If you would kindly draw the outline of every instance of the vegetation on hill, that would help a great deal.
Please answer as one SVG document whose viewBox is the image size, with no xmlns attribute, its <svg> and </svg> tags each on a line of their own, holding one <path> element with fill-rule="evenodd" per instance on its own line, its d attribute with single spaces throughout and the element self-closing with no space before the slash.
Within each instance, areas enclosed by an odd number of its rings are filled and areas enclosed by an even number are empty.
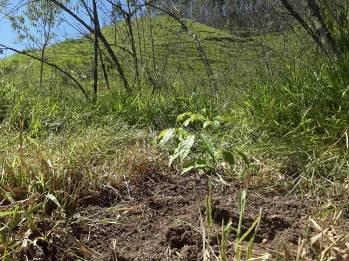
<svg viewBox="0 0 349 261">
<path fill-rule="evenodd" d="M 135 210 L 134 202 L 156 208 L 155 197 L 138 190 L 138 186 L 146 191 L 147 178 L 154 182 L 165 173 L 185 174 L 186 189 L 196 182 L 186 177 L 197 176 L 207 181 L 207 191 L 197 193 L 207 199 L 189 206 L 203 203 L 204 211 L 197 210 L 201 223 L 202 259 L 209 260 L 245 260 L 254 256 L 266 259 L 292 260 L 346 258 L 348 237 L 347 228 L 349 177 L 348 131 L 349 105 L 347 40 L 348 30 L 332 22 L 328 22 L 343 51 L 342 57 L 333 58 L 319 49 L 300 26 L 294 26 L 293 30 L 280 33 L 266 33 L 250 29 L 239 29 L 232 33 L 188 20 L 181 20 L 185 27 L 169 15 L 140 17 L 132 20 L 134 47 L 131 42 L 126 20 L 102 28 L 102 32 L 118 57 L 132 90 L 127 93 L 105 47 L 100 46 L 98 65 L 98 93 L 94 87 L 94 53 L 93 34 L 88 33 L 77 39 L 71 39 L 49 46 L 45 52 L 45 61 L 52 63 L 68 73 L 71 77 L 48 65 L 44 66 L 43 85 L 39 89 L 40 63 L 23 54 L 12 55 L 0 61 L 0 256 L 2 260 L 43 258 L 47 255 L 85 260 L 97 255 L 68 229 L 85 219 L 79 216 L 89 204 L 112 207 L 114 202 L 118 203 L 116 212 L 124 215 Z M 257 230 L 266 221 L 269 229 L 278 229 L 270 225 L 281 217 L 266 217 L 253 211 L 247 214 L 248 196 L 256 191 L 267 198 L 295 195 L 299 201 L 311 198 L 310 203 L 304 205 L 306 217 L 301 214 L 303 233 L 288 247 L 264 246 Z M 241 193 L 234 196 L 238 204 L 238 216 L 226 221 L 222 218 L 215 224 L 218 215 L 214 196 L 219 197 L 217 190 L 221 186 L 241 188 Z M 86 219 L 90 227 L 114 223 L 107 218 Z M 181 188 L 170 179 L 164 178 L 168 190 Z M 77 80 L 87 92 L 87 100 L 70 77 Z M 29 55 L 40 56 L 40 50 L 26 50 Z M 132 199 L 132 193 L 148 198 L 144 204 L 140 198 Z M 253 198 L 263 206 L 271 206 L 257 196 Z M 205 61 L 209 63 L 213 78 L 209 74 Z M 120 257 L 112 250 L 115 261 Z M 74 247 L 63 251 L 71 243 Z M 162 192 L 156 183 L 157 193 Z M 200 183 L 198 189 L 206 187 Z"/>
<path fill-rule="evenodd" d="M 194 40 L 182 29 L 179 24 L 170 17 L 160 16 L 155 19 L 145 18 L 140 19 L 134 26 L 138 26 L 139 34 L 135 39 L 136 49 L 139 50 L 142 82 L 145 88 L 149 87 L 153 88 L 151 78 L 157 82 L 157 88 L 164 90 L 180 86 L 190 87 L 189 91 L 196 91 L 202 93 L 207 92 L 207 77 L 204 66 L 196 49 Z M 263 56 L 263 48 L 260 38 L 255 36 L 247 37 L 235 35 L 197 23 L 188 21 L 189 27 L 196 33 L 202 44 L 217 79 L 224 87 L 232 83 L 241 85 L 251 80 L 246 75 L 257 75 L 260 70 Z M 64 68 L 80 81 L 92 81 L 93 57 L 93 47 L 88 36 L 80 39 L 72 39 L 52 46 L 47 50 L 46 59 Z M 134 73 L 132 56 L 130 53 L 127 34 L 118 31 L 126 25 L 121 21 L 117 26 L 107 26 L 102 30 L 107 39 L 111 42 L 115 51 L 120 58 L 127 74 L 131 80 Z M 38 67 L 41 63 L 24 56 L 16 55 L 3 60 L 1 68 L 4 75 L 21 66 L 20 70 L 26 70 L 24 76 L 28 84 L 38 82 Z M 45 76 L 47 82 L 53 85 L 60 85 L 67 80 L 54 69 L 47 68 Z M 110 75 L 114 89 L 120 90 L 118 78 L 110 64 L 109 60 L 105 60 L 106 66 Z M 102 70 L 100 67 L 100 84 L 102 89 L 106 88 L 103 78 Z M 279 39 L 279 37 L 270 35 L 269 38 Z M 269 42 L 274 45 L 273 39 Z M 233 77 L 233 81 L 228 77 Z"/>
</svg>

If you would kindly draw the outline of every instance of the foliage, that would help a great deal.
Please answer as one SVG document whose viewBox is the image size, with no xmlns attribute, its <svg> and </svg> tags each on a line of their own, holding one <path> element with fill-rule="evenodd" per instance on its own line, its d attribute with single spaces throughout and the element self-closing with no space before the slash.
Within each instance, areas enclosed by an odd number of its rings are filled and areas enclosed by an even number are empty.
<svg viewBox="0 0 349 261">
<path fill-rule="evenodd" d="M 167 17 L 161 16 L 152 19 L 145 17 L 140 19 L 132 25 L 138 29 L 138 35 L 135 39 L 136 49 L 141 50 L 138 54 L 141 76 L 140 86 L 135 86 L 135 90 L 142 89 L 142 91 L 160 93 L 169 92 L 173 94 L 173 90 L 177 94 L 173 96 L 186 96 L 191 94 L 198 95 L 210 93 L 205 70 L 195 48 L 195 45 L 190 37 L 183 33 L 179 24 Z M 254 39 L 235 37 L 224 31 L 215 29 L 189 20 L 188 25 L 202 39 L 202 43 L 215 74 L 221 90 L 229 88 L 232 82 L 238 87 L 249 84 L 250 80 L 245 75 L 253 75 L 259 66 L 255 61 L 256 56 L 262 56 L 259 52 L 260 48 Z M 91 71 L 93 58 L 93 48 L 87 36 L 79 39 L 68 40 L 58 44 L 50 46 L 46 51 L 46 59 L 53 62 L 71 74 L 86 86 L 90 86 L 92 79 Z M 103 33 L 112 45 L 124 68 L 130 68 L 124 71 L 130 81 L 134 78 L 133 59 L 129 53 L 124 51 L 129 49 L 128 36 L 123 31 L 115 32 L 114 25 L 103 27 Z M 13 72 L 17 69 L 18 61 L 26 72 L 25 84 L 37 85 L 40 62 L 35 62 L 24 57 L 12 56 L 1 62 L 0 72 Z M 103 55 L 111 83 L 110 90 L 106 90 L 106 85 L 104 81 L 101 66 L 99 66 L 99 87 L 101 95 L 107 92 L 120 94 L 121 82 L 111 63 L 110 59 Z M 45 66 L 44 80 L 48 85 L 58 88 L 65 88 L 70 92 L 71 85 L 68 78 Z M 156 43 L 154 47 L 155 65 L 153 59 L 153 54 L 151 46 L 152 40 Z M 125 26 L 124 22 L 119 22 L 117 28 Z M 243 55 L 238 51 L 241 48 L 246 50 Z M 234 63 L 226 60 L 227 56 L 231 57 Z M 1 75 L 11 78 L 12 73 Z M 23 80 L 16 78 L 19 84 L 23 84 Z M 101 46 L 102 54 L 106 51 Z M 114 39 L 116 33 L 121 35 Z M 153 31 L 150 30 L 150 22 L 152 25 Z M 235 71 L 233 74 L 225 72 Z M 38 50 L 34 53 L 39 55 Z"/>
<path fill-rule="evenodd" d="M 182 114 L 177 117 L 177 123 L 181 123 L 181 126 L 177 128 L 164 129 L 159 135 L 159 145 L 163 147 L 173 139 L 176 147 L 170 156 L 169 165 L 171 165 L 177 158 L 183 167 L 182 174 L 200 169 L 212 172 L 216 172 L 221 160 L 233 167 L 235 163 L 235 154 L 241 155 L 245 162 L 248 163 L 247 156 L 240 151 L 236 150 L 230 151 L 218 148 L 207 135 L 205 129 L 211 127 L 214 131 L 219 129 L 222 125 L 223 118 L 219 116 L 213 116 L 209 114 L 207 109 L 203 109 L 201 113 L 197 113 L 187 112 Z M 191 154 L 193 147 L 195 147 L 196 153 Z M 193 128 L 198 130 L 193 133 Z"/>
<path fill-rule="evenodd" d="M 8 13 L 8 18 L 14 31 L 16 31 L 18 35 L 17 37 L 19 41 L 23 42 L 24 41 L 31 44 L 33 48 L 42 48 L 43 44 L 47 46 L 55 37 L 54 28 L 58 26 L 61 22 L 58 16 L 59 10 L 58 8 L 48 1 L 30 1 L 24 8 L 23 12 L 16 14 Z"/>
</svg>

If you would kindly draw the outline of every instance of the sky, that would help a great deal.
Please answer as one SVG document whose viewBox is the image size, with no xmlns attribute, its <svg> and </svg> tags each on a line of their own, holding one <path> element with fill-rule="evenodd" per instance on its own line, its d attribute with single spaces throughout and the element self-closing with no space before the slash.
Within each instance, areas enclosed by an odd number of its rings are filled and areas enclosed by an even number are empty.
<svg viewBox="0 0 349 261">
<path fill-rule="evenodd" d="M 23 42 L 19 42 L 17 38 L 17 33 L 12 29 L 11 25 L 8 20 L 4 18 L 0 20 L 0 44 L 3 44 L 16 49 L 22 50 L 29 47 L 28 45 Z M 78 37 L 79 34 L 77 33 L 75 29 L 69 26 L 66 25 L 55 30 L 58 36 L 58 39 L 60 39 L 68 37 Z M 0 58 L 3 58 L 7 56 L 12 54 L 12 52 L 10 51 L 4 50 L 3 54 L 0 54 Z"/>
<path fill-rule="evenodd" d="M 13 31 L 10 23 L 6 17 L 0 12 L 0 43 L 16 49 L 22 50 L 31 47 L 24 43 L 20 43 L 17 39 L 17 33 Z M 64 22 L 54 31 L 56 35 L 55 40 L 56 43 L 68 38 L 76 38 L 81 37 L 81 32 L 85 32 L 85 30 L 82 30 L 80 26 L 75 22 L 73 18 L 63 12 L 64 20 L 75 26 L 75 28 L 68 24 Z M 102 26 L 108 24 L 108 20 L 110 23 L 110 17 L 100 10 L 99 15 Z M 22 0 L 9 0 L 11 7 L 16 6 L 14 7 L 20 6 L 25 2 Z M 0 53 L 0 59 L 8 56 L 14 53 L 10 51 L 4 50 L 3 54 Z M 88 15 L 83 13 L 79 12 L 80 17 L 86 22 L 89 23 L 89 19 Z M 76 30 L 76 27 L 80 27 L 80 32 Z M 121 4 L 125 2 L 121 0 Z"/>
<path fill-rule="evenodd" d="M 29 47 L 28 44 L 22 43 L 19 42 L 17 38 L 17 34 L 12 28 L 10 23 L 7 18 L 5 18 L 3 14 L 0 14 L 0 44 L 3 44 L 16 49 L 22 50 Z M 80 33 L 76 31 L 76 29 L 66 24 L 63 24 L 63 25 L 54 30 L 57 35 L 57 39 L 59 39 L 55 41 L 61 41 L 67 38 L 67 37 L 72 38 L 79 37 Z M 0 58 L 4 58 L 14 53 L 13 52 L 6 50 L 4 50 L 2 55 L 0 52 Z M 68 18 L 69 21 L 69 17 L 65 17 Z M 86 20 L 86 16 L 85 19 L 83 20 Z"/>
<path fill-rule="evenodd" d="M 1 19 L 0 22 L 0 43 L 6 45 L 16 48 L 21 49 L 23 48 L 23 45 L 19 44 L 20 43 L 15 43 L 16 37 L 16 35 L 14 31 L 13 33 L 10 23 L 6 20 L 8 19 Z M 0 55 L 0 57 L 2 57 L 9 54 L 10 53 L 6 51 L 5 50 L 3 55 Z"/>
</svg>

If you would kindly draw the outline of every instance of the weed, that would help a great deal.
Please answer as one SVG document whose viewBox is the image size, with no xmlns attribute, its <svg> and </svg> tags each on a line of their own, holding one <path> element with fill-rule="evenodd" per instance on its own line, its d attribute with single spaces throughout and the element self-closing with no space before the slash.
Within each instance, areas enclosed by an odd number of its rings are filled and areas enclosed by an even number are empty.
<svg viewBox="0 0 349 261">
<path fill-rule="evenodd" d="M 246 191 L 242 191 L 239 196 L 239 219 L 237 224 L 233 224 L 231 219 L 226 223 L 222 221 L 220 233 L 217 236 L 217 240 L 219 248 L 219 254 L 217 257 L 210 246 L 212 231 L 215 231 L 215 226 L 212 217 L 212 201 L 210 185 L 208 191 L 205 204 L 206 208 L 206 226 L 202 227 L 203 231 L 202 234 L 204 238 L 203 241 L 204 242 L 203 255 L 207 260 L 211 260 L 210 258 L 211 254 L 217 260 L 223 261 L 232 260 L 240 261 L 241 260 L 254 260 L 255 256 L 254 249 L 255 238 L 258 232 L 258 228 L 261 221 L 261 210 L 258 217 L 246 231 L 243 231 L 243 220 L 245 215 L 246 201 Z M 269 260 L 270 256 L 268 253 L 262 256 L 259 256 L 260 260 Z M 230 242 L 234 231 L 236 233 L 234 242 Z M 247 241 L 247 246 L 243 243 Z"/>
<path fill-rule="evenodd" d="M 345 198 L 348 194 L 348 107 L 348 58 L 337 64 L 318 56 L 314 48 L 301 42 L 291 33 L 252 36 L 242 41 L 232 41 L 229 33 L 194 22 L 190 24 L 201 38 L 219 85 L 219 99 L 211 98 L 204 68 L 195 50 L 195 46 L 174 22 L 165 16 L 152 18 L 142 17 L 144 43 L 136 41 L 137 49 L 141 48 L 144 52 L 139 56 L 141 76 L 131 96 L 120 90 L 121 83 L 115 72 L 109 71 L 110 85 L 108 89 L 100 78 L 98 101 L 94 104 L 85 101 L 66 79 L 53 70 L 46 68 L 43 88 L 37 89 L 39 63 L 14 55 L 0 61 L 0 254 L 3 259 L 31 258 L 37 253 L 43 253 L 53 237 L 56 225 L 73 215 L 82 203 L 94 198 L 105 188 L 113 188 L 121 182 L 136 182 L 149 173 L 171 173 L 174 169 L 165 166 L 163 155 L 169 156 L 170 165 L 179 166 L 182 173 L 212 174 L 220 180 L 237 177 L 244 188 L 262 187 L 264 191 L 275 193 L 282 191 L 303 195 L 324 196 L 330 200 L 336 197 Z M 239 197 L 239 220 L 237 224 L 230 222 L 223 224 L 217 229 L 212 218 L 212 195 L 208 188 L 205 223 L 203 227 L 203 257 L 227 260 L 232 256 L 237 260 L 253 260 L 256 234 L 261 221 L 261 213 L 246 231 L 243 227 L 246 204 L 246 190 Z M 312 258 L 317 259 L 346 258 L 347 237 L 335 226 L 342 213 L 339 209 L 329 221 L 315 217 L 309 220 L 309 230 L 318 234 L 300 240 L 297 259 Z M 86 86 L 91 86 L 90 64 L 91 46 L 86 38 L 62 42 L 47 48 L 47 59 L 57 62 Z M 348 48 L 347 29 L 330 28 L 341 41 L 342 48 Z M 132 67 L 132 58 L 115 47 L 115 51 L 126 69 Z M 115 46 L 127 48 L 124 34 L 115 40 Z M 108 40 L 114 38 L 113 25 L 103 29 Z M 151 39 L 156 42 L 155 65 L 150 47 Z M 217 230 L 218 251 L 210 246 Z M 147 25 L 149 18 L 154 24 L 153 40 Z M 271 256 L 258 254 L 255 259 L 267 260 Z M 129 79 L 133 74 L 132 68 L 125 71 Z M 291 250 L 285 249 L 283 257 L 287 257 Z M 158 146 L 151 142 L 157 136 Z M 245 30 L 241 34 L 251 34 Z"/>
<path fill-rule="evenodd" d="M 170 155 L 169 164 L 170 166 L 177 158 L 183 167 L 182 174 L 196 170 L 203 170 L 218 174 L 217 171 L 222 160 L 231 166 L 229 167 L 234 167 L 235 163 L 235 155 L 241 156 L 245 163 L 249 164 L 249 161 L 246 155 L 237 149 L 230 151 L 223 149 L 217 149 L 216 146 L 208 136 L 205 130 L 211 126 L 215 132 L 222 126 L 222 117 L 219 116 L 210 118 L 210 116 L 206 115 L 208 110 L 204 109 L 203 112 L 205 114 L 188 112 L 182 114 L 177 117 L 177 122 L 182 124 L 180 127 L 163 130 L 159 135 L 159 145 L 163 147 L 169 143 L 174 138 L 175 148 L 172 154 Z M 191 153 L 194 148 L 197 153 Z"/>
</svg>

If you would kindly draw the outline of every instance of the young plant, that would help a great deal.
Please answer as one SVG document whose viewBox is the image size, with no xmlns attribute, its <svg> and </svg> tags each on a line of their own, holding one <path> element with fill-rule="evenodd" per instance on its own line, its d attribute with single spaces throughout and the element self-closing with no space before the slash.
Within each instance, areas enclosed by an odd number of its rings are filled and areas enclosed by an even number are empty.
<svg viewBox="0 0 349 261">
<path fill-rule="evenodd" d="M 208 171 L 213 173 L 217 172 L 219 166 L 221 162 L 225 162 L 232 167 L 235 165 L 235 156 L 239 155 L 248 165 L 249 161 L 246 155 L 238 150 L 229 151 L 221 148 L 220 149 L 218 144 L 215 144 L 209 136 L 209 132 L 205 130 L 210 127 L 214 130 L 218 130 L 222 125 L 222 117 L 217 117 L 210 115 L 207 110 L 202 110 L 202 113 L 197 113 L 187 112 L 182 114 L 177 117 L 177 123 L 182 124 L 177 128 L 172 128 L 163 130 L 158 137 L 160 146 L 162 147 L 174 145 L 176 147 L 170 155 L 169 164 L 172 165 L 175 160 L 178 160 L 182 168 L 182 174 L 187 173 L 193 170 L 201 170 Z"/>
<path fill-rule="evenodd" d="M 231 253 L 235 261 L 248 260 L 269 260 L 271 256 L 268 253 L 261 256 L 256 257 L 253 252 L 254 248 L 255 238 L 258 231 L 258 228 L 261 222 L 261 209 L 258 216 L 252 224 L 245 231 L 243 228 L 243 221 L 245 214 L 246 204 L 246 190 L 242 191 L 239 196 L 239 219 L 238 224 L 234 224 L 231 219 L 226 224 L 222 221 L 221 230 L 217 242 L 218 242 L 219 256 L 216 256 L 211 245 L 210 246 L 211 241 L 212 231 L 214 231 L 214 224 L 212 215 L 212 204 L 211 187 L 209 186 L 205 202 L 206 210 L 205 216 L 206 216 L 205 222 L 206 226 L 202 225 L 203 233 L 203 255 L 205 260 L 210 260 L 210 254 L 217 260 L 222 261 L 226 261 L 230 260 L 229 255 L 230 250 L 229 246 L 234 245 L 234 253 Z M 234 231 L 236 231 L 236 236 L 235 241 L 231 244 L 231 237 Z M 243 243 L 247 241 L 247 243 Z"/>
<path fill-rule="evenodd" d="M 243 233 L 242 228 L 243 219 L 245 211 L 246 205 L 246 190 L 245 190 L 240 193 L 239 200 L 239 221 L 237 229 L 237 235 L 235 243 L 235 260 L 237 261 L 244 260 L 248 260 L 252 257 L 253 253 L 255 236 L 256 236 L 259 225 L 261 221 L 261 209 L 259 215 L 257 218 L 247 230 L 247 231 Z M 246 255 L 246 259 L 242 259 L 243 248 L 242 247 L 242 243 L 246 240 L 249 235 L 251 237 L 250 238 L 247 245 Z"/>
</svg>

